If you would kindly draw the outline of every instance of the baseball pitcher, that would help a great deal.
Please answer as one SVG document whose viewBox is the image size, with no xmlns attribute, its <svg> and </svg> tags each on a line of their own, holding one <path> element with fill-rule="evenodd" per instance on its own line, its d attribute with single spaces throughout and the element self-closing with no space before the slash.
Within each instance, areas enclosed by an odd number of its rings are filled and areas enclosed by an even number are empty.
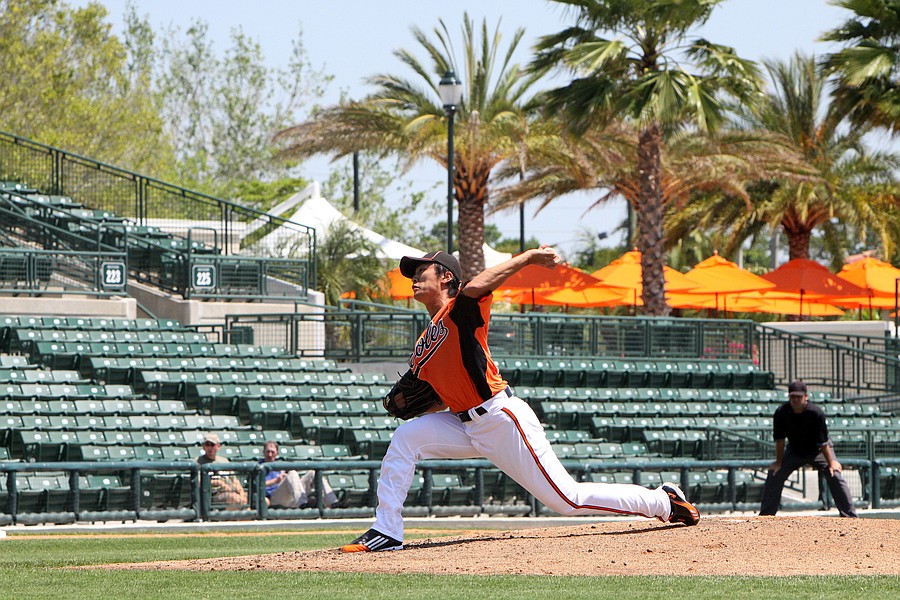
<svg viewBox="0 0 900 600">
<path fill-rule="evenodd" d="M 545 435 L 541 423 L 527 403 L 515 396 L 492 359 L 487 342 L 493 291 L 518 270 L 530 264 L 553 268 L 561 261 L 554 247 L 542 246 L 520 254 L 503 263 L 485 270 L 463 285 L 458 259 L 445 252 L 431 252 L 420 258 L 404 257 L 400 262 L 401 273 L 412 280 L 414 298 L 425 306 L 432 319 L 417 341 L 409 360 L 409 369 L 385 400 L 385 407 L 407 421 L 397 428 L 384 458 L 378 483 L 376 517 L 372 528 L 342 549 L 346 553 L 403 549 L 404 527 L 401 512 L 419 460 L 430 459 L 468 459 L 485 457 L 553 511 L 565 515 L 637 515 L 690 525 L 699 523 L 700 514 L 675 484 L 667 483 L 653 490 L 636 485 L 576 482 L 559 461 Z"/>
</svg>

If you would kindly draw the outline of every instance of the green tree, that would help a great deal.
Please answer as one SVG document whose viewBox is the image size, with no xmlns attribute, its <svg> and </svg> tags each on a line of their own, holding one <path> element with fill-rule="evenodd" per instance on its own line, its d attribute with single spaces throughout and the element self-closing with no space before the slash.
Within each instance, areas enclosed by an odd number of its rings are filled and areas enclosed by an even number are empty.
<svg viewBox="0 0 900 600">
<path fill-rule="evenodd" d="M 842 25 L 826 33 L 823 40 L 844 43 L 844 48 L 826 57 L 825 63 L 834 78 L 833 92 L 836 105 L 855 125 L 866 124 L 884 127 L 896 135 L 900 129 L 900 0 L 840 0 L 831 3 L 856 13 Z"/>
<path fill-rule="evenodd" d="M 710 255 L 712 249 L 728 249 L 722 254 L 728 254 L 737 249 L 727 245 L 728 235 L 698 230 L 698 223 L 709 216 L 708 204 L 726 198 L 735 203 L 735 208 L 750 206 L 754 191 L 752 183 L 766 177 L 780 177 L 786 180 L 809 179 L 814 173 L 783 136 L 766 133 L 734 131 L 723 129 L 714 133 L 691 130 L 669 133 L 663 137 L 660 149 L 661 199 L 666 210 L 664 247 L 671 267 L 691 266 Z M 631 207 L 640 207 L 640 173 L 636 166 L 635 131 L 626 124 L 613 122 L 591 127 L 577 136 L 564 134 L 547 144 L 528 147 L 529 177 L 522 182 L 499 189 L 496 194 L 498 206 L 504 206 L 536 197 L 542 198 L 539 208 L 544 208 L 561 196 L 577 190 L 596 190 L 597 198 L 592 207 L 616 197 L 626 199 Z M 637 241 L 630 236 L 634 229 L 630 214 L 617 229 L 625 233 L 620 253 L 635 247 Z M 590 257 L 598 246 L 597 239 L 587 239 L 580 246 L 576 260 L 579 264 L 590 264 Z"/>
<path fill-rule="evenodd" d="M 764 98 L 743 112 L 745 126 L 750 130 L 780 136 L 788 141 L 809 166 L 811 177 L 788 178 L 772 175 L 749 186 L 749 202 L 714 196 L 700 198 L 688 209 L 679 214 L 680 225 L 673 225 L 674 232 L 697 227 L 715 226 L 730 237 L 730 248 L 735 248 L 751 235 L 756 235 L 768 227 L 780 227 L 787 237 L 790 258 L 809 258 L 812 235 L 816 229 L 836 243 L 824 242 L 825 247 L 841 253 L 845 226 L 853 228 L 861 237 L 870 230 L 878 233 L 888 255 L 892 245 L 894 220 L 892 216 L 896 187 L 894 173 L 900 164 L 895 154 L 871 151 L 865 143 L 866 127 L 848 127 L 839 110 L 827 103 L 826 81 L 814 58 L 797 54 L 789 61 L 765 61 L 772 85 Z"/>
<path fill-rule="evenodd" d="M 437 82 L 450 68 L 460 75 L 464 86 L 464 97 L 456 118 L 456 125 L 453 185 L 458 208 L 460 258 L 464 277 L 470 277 L 483 269 L 484 210 L 489 201 L 489 177 L 498 164 L 519 156 L 520 140 L 528 135 L 529 105 L 528 95 L 536 80 L 510 61 L 524 33 L 521 29 L 516 31 L 505 52 L 501 55 L 499 26 L 491 34 L 484 22 L 479 32 L 467 14 L 463 21 L 463 62 L 458 64 L 454 59 L 449 31 L 442 19 L 434 31 L 436 42 L 431 41 L 419 28 L 413 28 L 414 37 L 427 54 L 430 65 L 426 66 L 409 51 L 399 50 L 394 53 L 417 77 L 417 81 L 389 74 L 378 75 L 368 79 L 378 90 L 359 101 L 350 101 L 324 109 L 312 119 L 284 131 L 278 138 L 286 144 L 285 155 L 299 159 L 324 152 L 344 157 L 361 150 L 401 156 L 407 168 L 424 159 L 431 159 L 447 167 L 447 132 L 446 113 L 439 100 Z"/>
<path fill-rule="evenodd" d="M 642 254 L 644 312 L 651 315 L 667 315 L 663 273 L 665 253 L 663 231 L 664 204 L 661 150 L 665 135 L 692 126 L 704 131 L 713 130 L 722 123 L 726 112 L 725 99 L 730 96 L 745 101 L 757 91 L 758 72 L 754 63 L 739 58 L 732 49 L 700 38 L 689 38 L 689 33 L 707 20 L 719 0 L 558 0 L 572 10 L 576 23 L 559 33 L 541 38 L 532 70 L 540 73 L 558 66 L 575 75 L 570 83 L 547 94 L 546 107 L 553 112 L 565 111 L 575 131 L 584 131 L 600 120 L 626 119 L 637 131 L 635 169 L 638 186 L 634 200 L 639 232 L 638 247 Z"/>
<path fill-rule="evenodd" d="M 157 35 L 149 25 L 146 17 L 139 16 L 131 4 L 126 15 L 126 46 L 134 49 L 133 68 L 150 82 L 158 108 L 164 122 L 164 133 L 174 148 L 176 164 L 167 177 L 189 187 L 215 195 L 229 196 L 236 182 L 286 177 L 288 168 L 272 143 L 273 136 L 298 118 L 299 111 L 320 95 L 330 78 L 312 68 L 306 56 L 300 31 L 293 43 L 287 68 L 266 67 L 261 45 L 238 28 L 232 30 L 228 46 L 219 54 L 208 33 L 208 23 L 197 19 L 183 31 L 172 24 Z"/>
<path fill-rule="evenodd" d="M 352 160 L 345 160 L 344 164 L 331 171 L 329 179 L 322 184 L 322 195 L 347 217 L 389 238 L 420 248 L 431 247 L 419 245 L 426 236 L 425 228 L 413 213 L 423 207 L 426 193 L 422 191 L 414 191 L 410 183 L 399 183 L 395 176 L 396 169 L 385 168 L 385 162 L 372 152 L 358 154 L 359 174 L 359 188 L 358 211 L 354 206 Z M 398 208 L 391 208 L 387 198 L 388 192 L 407 198 L 405 205 Z"/>
<path fill-rule="evenodd" d="M 257 179 L 248 179 L 235 182 L 229 191 L 230 196 L 237 202 L 245 206 L 251 207 L 264 212 L 293 195 L 302 191 L 309 185 L 304 178 L 286 177 L 269 181 L 261 181 Z"/>
<path fill-rule="evenodd" d="M 97 3 L 91 3 L 82 8 L 73 8 L 60 0 L 0 0 L 0 116 L 0 129 L 126 168 L 155 173 L 170 161 L 171 153 L 161 137 L 162 122 L 154 106 L 146 79 L 133 75 L 126 48 L 118 38 L 110 33 L 106 9 Z"/>
<path fill-rule="evenodd" d="M 318 290 L 324 294 L 326 305 L 337 306 L 343 293 L 352 291 L 358 300 L 372 300 L 379 295 L 379 282 L 384 279 L 386 270 L 378 256 L 378 247 L 356 229 L 350 221 L 336 221 L 318 236 L 316 248 L 316 261 Z M 286 241 L 282 246 L 271 251 L 274 256 L 305 256 L 305 242 L 298 245 L 291 241 Z"/>
</svg>

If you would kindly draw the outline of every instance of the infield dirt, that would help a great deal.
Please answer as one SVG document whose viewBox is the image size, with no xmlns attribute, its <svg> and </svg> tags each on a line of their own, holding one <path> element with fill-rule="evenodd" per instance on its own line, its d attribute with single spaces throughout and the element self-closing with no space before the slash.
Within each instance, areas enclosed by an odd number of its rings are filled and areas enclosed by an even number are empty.
<svg viewBox="0 0 900 600">
<path fill-rule="evenodd" d="M 509 574 L 565 575 L 747 575 L 770 576 L 803 575 L 900 575 L 900 561 L 895 553 L 900 535 L 900 520 L 874 519 L 845 519 L 813 516 L 783 517 L 710 517 L 693 527 L 646 521 L 613 521 L 512 531 L 472 531 L 450 536 L 406 541 L 406 550 L 391 552 L 343 554 L 337 549 L 209 559 L 106 565 L 102 569 L 198 570 L 335 571 L 399 574 L 412 573 L 486 575 Z"/>
</svg>

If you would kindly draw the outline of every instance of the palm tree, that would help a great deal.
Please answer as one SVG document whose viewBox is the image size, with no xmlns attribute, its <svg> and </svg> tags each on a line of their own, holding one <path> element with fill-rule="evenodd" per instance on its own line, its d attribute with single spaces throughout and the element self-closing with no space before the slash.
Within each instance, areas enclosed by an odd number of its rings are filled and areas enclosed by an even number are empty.
<svg viewBox="0 0 900 600">
<path fill-rule="evenodd" d="M 803 161 L 803 157 L 781 136 L 765 133 L 724 130 L 712 133 L 689 130 L 671 133 L 663 137 L 660 147 L 660 194 L 667 213 L 665 244 L 667 250 L 679 247 L 683 238 L 691 237 L 706 208 L 695 210 L 693 206 L 697 197 L 732 198 L 741 206 L 749 206 L 752 198 L 748 183 L 769 177 L 803 181 L 811 179 L 815 174 Z M 598 190 L 598 198 L 590 208 L 616 197 L 624 198 L 633 206 L 640 206 L 640 175 L 636 167 L 636 130 L 623 123 L 611 122 L 601 128 L 593 127 L 576 136 L 564 134 L 551 141 L 534 140 L 527 148 L 529 177 L 522 182 L 498 189 L 495 193 L 495 208 L 501 209 L 535 197 L 543 198 L 538 209 L 543 209 L 558 197 L 577 190 Z M 508 166 L 500 170 L 500 176 L 508 176 Z M 631 247 L 636 240 L 628 239 L 625 246 Z"/>
<path fill-rule="evenodd" d="M 554 67 L 563 67 L 576 76 L 570 83 L 549 93 L 546 99 L 547 108 L 553 112 L 565 111 L 575 132 L 596 126 L 595 120 L 626 119 L 636 130 L 635 183 L 633 204 L 636 211 L 639 231 L 638 247 L 642 252 L 644 312 L 651 315 L 667 315 L 663 273 L 664 256 L 663 219 L 665 208 L 661 151 L 665 136 L 689 126 L 705 131 L 714 130 L 722 121 L 725 113 L 724 98 L 729 95 L 744 100 L 757 90 L 758 73 L 754 63 L 740 59 L 731 48 L 714 44 L 701 38 L 688 38 L 689 31 L 705 22 L 719 0 L 558 0 L 573 10 L 576 24 L 556 34 L 541 38 L 532 71 L 540 74 Z M 607 31 L 616 37 L 603 37 Z M 695 66 L 695 73 L 685 61 Z"/>
<path fill-rule="evenodd" d="M 810 237 L 817 228 L 827 235 L 837 236 L 841 226 L 855 227 L 862 235 L 870 228 L 880 235 L 888 253 L 892 242 L 892 212 L 896 190 L 893 172 L 900 164 L 896 155 L 869 151 L 865 144 L 866 127 L 849 127 L 834 105 L 826 106 L 825 79 L 814 58 L 797 54 L 789 61 L 764 61 L 773 85 L 762 100 L 744 112 L 743 117 L 749 130 L 783 137 L 788 140 L 812 170 L 814 177 L 794 178 L 772 174 L 748 186 L 749 202 L 717 197 L 699 198 L 689 209 L 679 213 L 672 232 L 715 225 L 730 234 L 732 248 L 766 227 L 781 227 L 788 237 L 789 258 L 809 258 Z"/>
<path fill-rule="evenodd" d="M 865 123 L 886 128 L 894 134 L 900 133 L 900 0 L 840 0 L 832 3 L 854 12 L 855 16 L 849 19 L 840 27 L 828 32 L 823 36 L 824 40 L 844 43 L 845 48 L 828 56 L 824 63 L 834 77 L 833 90 L 836 105 L 857 125 Z"/>
<path fill-rule="evenodd" d="M 348 220 L 340 220 L 331 224 L 319 237 L 316 246 L 316 266 L 318 289 L 324 294 L 325 305 L 337 307 L 344 292 L 352 292 L 356 299 L 369 301 L 375 299 L 380 293 L 378 282 L 384 278 L 386 270 L 382 260 L 378 256 L 379 248 L 359 231 L 354 223 Z M 293 257 L 305 255 L 308 250 L 304 241 L 293 238 L 287 238 L 280 244 L 268 252 L 273 257 Z"/>
<path fill-rule="evenodd" d="M 464 279 L 483 271 L 484 210 L 489 201 L 489 179 L 494 168 L 503 161 L 518 158 L 522 139 L 528 136 L 528 126 L 532 110 L 527 95 L 537 78 L 510 61 L 525 31 L 521 29 L 516 31 L 504 54 L 500 56 L 500 25 L 490 34 L 484 21 L 477 40 L 475 25 L 466 13 L 463 23 L 463 72 L 464 98 L 456 117 L 457 130 L 453 170 L 453 186 L 458 205 L 459 249 Z M 418 82 L 387 74 L 377 75 L 367 80 L 378 90 L 360 101 L 350 101 L 324 109 L 312 119 L 284 131 L 276 138 L 286 144 L 285 156 L 304 158 L 320 153 L 330 153 L 338 157 L 358 151 L 371 151 L 383 155 L 391 153 L 401 156 L 407 169 L 420 160 L 431 159 L 447 167 L 447 129 L 446 114 L 438 96 L 437 81 L 450 68 L 458 74 L 447 27 L 441 19 L 434 31 L 437 42 L 433 43 L 420 29 L 412 28 L 415 38 L 425 51 L 431 64 L 427 67 L 408 51 L 399 49 L 394 54 L 417 75 Z"/>
</svg>

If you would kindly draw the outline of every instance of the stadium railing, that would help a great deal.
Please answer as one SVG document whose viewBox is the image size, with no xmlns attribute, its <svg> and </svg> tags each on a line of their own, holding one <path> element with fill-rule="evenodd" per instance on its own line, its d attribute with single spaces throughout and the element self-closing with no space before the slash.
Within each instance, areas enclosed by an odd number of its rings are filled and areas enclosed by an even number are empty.
<svg viewBox="0 0 900 600">
<path fill-rule="evenodd" d="M 295 518 L 347 518 L 368 517 L 374 514 L 376 474 L 381 461 L 348 459 L 336 460 L 280 461 L 276 464 L 249 462 L 215 463 L 201 466 L 192 460 L 26 463 L 0 462 L 5 485 L 0 486 L 0 524 L 72 523 L 78 521 L 132 520 L 249 520 Z M 665 480 L 675 480 L 705 512 L 757 511 L 761 479 L 753 473 L 764 472 L 770 460 L 718 460 L 710 461 L 646 458 L 638 460 L 562 460 L 565 467 L 580 480 L 627 482 L 653 487 Z M 450 515 L 501 514 L 538 517 L 549 513 L 522 490 L 514 502 L 498 486 L 497 468 L 486 460 L 430 460 L 419 463 L 417 480 L 403 512 L 410 515 Z M 315 506 L 292 509 L 266 507 L 265 494 L 265 471 L 272 469 L 315 470 L 318 491 L 322 489 L 322 478 L 338 473 L 353 474 L 328 481 L 352 481 L 354 500 L 348 502 L 343 489 L 336 488 L 343 502 L 337 507 L 325 506 L 323 494 L 317 494 Z M 898 459 L 870 460 L 842 458 L 857 506 L 877 508 L 900 505 L 896 492 Z M 212 503 L 211 480 L 222 471 L 240 477 L 248 493 L 246 503 L 238 507 L 218 507 Z M 827 486 L 820 481 L 818 499 L 783 499 L 783 510 L 833 508 Z M 43 474 L 48 481 L 54 477 L 53 502 L 48 501 L 51 490 L 30 490 L 26 506 L 21 483 L 31 474 Z M 98 487 L 90 476 L 106 475 L 106 487 Z M 98 503 L 97 498 L 107 498 L 106 503 Z"/>
<path fill-rule="evenodd" d="M 519 314 L 495 313 L 491 321 L 491 346 L 493 355 L 504 357 L 608 357 L 621 359 L 655 357 L 659 360 L 695 359 L 752 361 L 755 341 L 755 325 L 752 321 L 623 317 L 534 313 Z M 292 354 L 322 356 L 341 361 L 404 360 L 429 319 L 424 311 L 382 310 L 335 310 L 318 314 L 228 315 L 225 322 L 225 336 L 250 336 L 254 341 L 284 345 Z M 300 326 L 307 323 L 323 324 L 326 331 L 324 339 L 303 333 L 314 331 Z"/>
<path fill-rule="evenodd" d="M 108 213 L 140 227 L 157 227 L 185 240 L 210 232 L 218 241 L 222 257 L 198 255 L 189 246 L 185 251 L 168 252 L 175 259 L 167 268 L 178 277 L 177 282 L 191 281 L 196 267 L 217 267 L 217 274 L 228 287 L 221 294 L 227 297 L 290 296 L 295 294 L 278 286 L 277 282 L 286 280 L 304 290 L 316 289 L 316 232 L 313 228 L 248 207 L 174 185 L 5 132 L 0 132 L 0 180 L 22 182 L 49 195 L 72 197 L 93 210 Z M 259 239 L 243 235 L 248 223 L 262 224 L 258 231 L 265 232 L 280 228 L 290 233 L 292 246 L 297 248 L 299 259 L 266 259 L 271 250 L 257 243 Z M 201 286 L 179 285 L 178 291 L 211 298 L 216 297 L 216 287 L 208 282 Z M 268 287 L 260 292 L 259 277 L 264 277 Z M 256 263 L 241 260 L 247 256 L 257 256 Z"/>
</svg>

